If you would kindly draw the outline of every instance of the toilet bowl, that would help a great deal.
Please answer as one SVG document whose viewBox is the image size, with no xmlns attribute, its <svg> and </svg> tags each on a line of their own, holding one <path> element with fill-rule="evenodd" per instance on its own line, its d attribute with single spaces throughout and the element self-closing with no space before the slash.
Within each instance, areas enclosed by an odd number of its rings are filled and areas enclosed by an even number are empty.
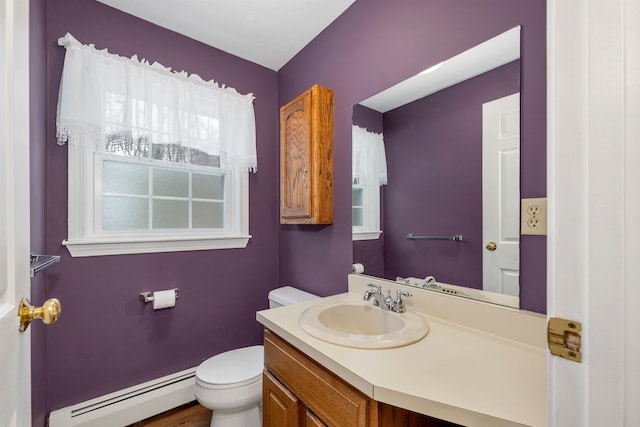
<svg viewBox="0 0 640 427">
<path fill-rule="evenodd" d="M 195 395 L 201 405 L 213 411 L 210 427 L 260 427 L 262 423 L 262 374 L 264 366 L 264 350 L 262 344 L 228 351 L 209 358 L 199 365 L 196 370 Z M 317 298 L 316 296 L 292 287 L 287 286 L 273 290 L 269 294 L 269 307 L 273 308 Z"/>
<path fill-rule="evenodd" d="M 200 404 L 213 411 L 211 427 L 257 427 L 261 425 L 261 413 L 260 408 L 262 392 L 263 346 L 258 345 L 233 350 L 211 357 L 198 366 L 196 373 L 195 395 Z"/>
</svg>

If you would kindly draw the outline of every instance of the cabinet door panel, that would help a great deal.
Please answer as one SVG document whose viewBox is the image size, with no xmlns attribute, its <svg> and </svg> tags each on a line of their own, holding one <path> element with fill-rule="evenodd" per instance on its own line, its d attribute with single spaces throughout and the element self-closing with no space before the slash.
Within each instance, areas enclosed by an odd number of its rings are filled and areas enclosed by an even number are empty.
<svg viewBox="0 0 640 427">
<path fill-rule="evenodd" d="M 302 219 L 311 217 L 311 189 L 309 185 L 311 169 L 310 159 L 311 151 L 311 121 L 310 117 L 311 101 L 311 94 L 310 92 L 283 109 L 281 116 L 281 172 L 282 176 L 281 189 L 281 216 L 291 219 L 295 218 Z"/>
<path fill-rule="evenodd" d="M 320 366 L 277 336 L 265 329 L 264 347 L 265 351 L 265 367 L 293 393 L 297 396 L 304 405 L 309 408 L 328 425 L 335 426 L 364 427 L 368 425 L 369 412 L 370 408 L 368 398 Z"/>
<path fill-rule="evenodd" d="M 296 397 L 273 377 L 272 375 L 265 371 L 263 375 L 263 427 L 298 427 L 300 424 L 300 414 L 302 406 Z"/>
<path fill-rule="evenodd" d="M 307 408 L 305 414 L 305 427 L 327 427 L 327 425 L 315 415 L 312 411 Z"/>
<path fill-rule="evenodd" d="M 280 212 L 282 224 L 331 224 L 333 220 L 333 91 L 318 85 L 315 85 L 280 108 Z"/>
</svg>

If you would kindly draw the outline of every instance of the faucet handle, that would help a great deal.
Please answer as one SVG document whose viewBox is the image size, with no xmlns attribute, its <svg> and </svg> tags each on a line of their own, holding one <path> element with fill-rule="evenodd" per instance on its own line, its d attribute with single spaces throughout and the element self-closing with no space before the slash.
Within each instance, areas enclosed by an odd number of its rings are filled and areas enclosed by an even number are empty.
<svg viewBox="0 0 640 427">
<path fill-rule="evenodd" d="M 399 312 L 397 313 L 402 313 L 406 312 L 404 301 L 402 300 L 402 296 L 408 297 L 412 297 L 412 293 L 407 291 L 397 290 L 396 294 L 396 298 L 393 305 L 394 305 L 394 311 Z"/>
<path fill-rule="evenodd" d="M 378 294 L 382 294 L 381 285 L 377 285 L 370 283 L 368 283 L 367 286 L 370 287 L 374 288 L 376 289 Z"/>
<path fill-rule="evenodd" d="M 402 303 L 402 296 L 408 297 L 412 297 L 412 293 L 408 291 L 398 290 L 397 289 L 395 302 L 398 303 Z"/>
</svg>

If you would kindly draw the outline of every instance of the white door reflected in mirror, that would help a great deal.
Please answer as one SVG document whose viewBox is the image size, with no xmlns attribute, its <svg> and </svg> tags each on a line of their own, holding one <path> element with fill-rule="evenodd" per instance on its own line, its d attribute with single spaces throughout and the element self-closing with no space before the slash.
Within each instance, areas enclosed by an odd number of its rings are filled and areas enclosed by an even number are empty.
<svg viewBox="0 0 640 427">
<path fill-rule="evenodd" d="M 483 104 L 483 133 L 482 137 L 483 153 L 482 177 L 483 181 L 483 240 L 487 246 L 483 253 L 483 289 L 519 298 L 519 260 L 520 156 L 520 97 L 518 93 Z"/>
</svg>

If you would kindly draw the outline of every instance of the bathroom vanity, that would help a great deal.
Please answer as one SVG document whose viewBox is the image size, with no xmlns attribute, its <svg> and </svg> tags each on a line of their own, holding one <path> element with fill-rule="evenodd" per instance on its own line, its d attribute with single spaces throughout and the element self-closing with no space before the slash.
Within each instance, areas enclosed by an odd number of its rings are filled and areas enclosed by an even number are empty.
<svg viewBox="0 0 640 427">
<path fill-rule="evenodd" d="M 264 427 L 315 426 L 335 425 L 340 426 L 405 426 L 409 425 L 432 426 L 441 425 L 435 420 L 427 416 L 373 400 L 335 375 L 266 328 L 265 333 L 265 372 L 263 378 L 263 395 Z"/>
<path fill-rule="evenodd" d="M 371 282 L 393 292 L 400 286 L 389 281 L 356 275 L 349 275 L 349 293 L 275 309 L 258 312 L 256 317 L 265 327 L 265 367 L 263 391 L 263 406 L 265 426 L 336 425 L 370 426 L 443 425 L 439 420 L 467 426 L 546 426 L 546 317 L 541 315 L 418 289 L 406 301 L 407 311 L 421 314 L 429 324 L 429 334 L 419 341 L 402 347 L 381 349 L 362 349 L 333 344 L 313 337 L 301 328 L 298 321 L 303 312 L 314 305 L 347 298 L 353 301 L 359 301 Z"/>
</svg>

